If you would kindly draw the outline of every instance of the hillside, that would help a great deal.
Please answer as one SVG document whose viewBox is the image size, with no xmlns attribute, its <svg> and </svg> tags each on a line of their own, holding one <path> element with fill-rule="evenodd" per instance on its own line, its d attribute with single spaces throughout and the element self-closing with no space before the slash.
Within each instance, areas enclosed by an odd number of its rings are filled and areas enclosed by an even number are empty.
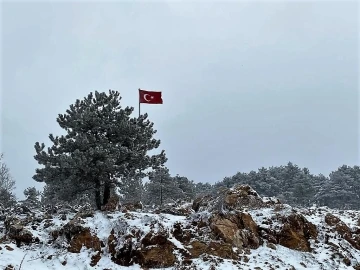
<svg viewBox="0 0 360 270">
<path fill-rule="evenodd" d="M 13 209 L 0 212 L 0 269 L 32 270 L 53 269 L 187 269 L 354 269 L 360 269 L 360 211 L 342 211 L 316 206 L 306 209 L 294 208 L 284 204 L 275 198 L 262 198 L 248 185 L 238 185 L 233 188 L 224 190 L 216 197 L 209 196 L 197 199 L 192 204 L 174 205 L 167 205 L 161 209 L 143 209 L 141 204 L 118 205 L 113 202 L 106 206 L 107 211 L 95 211 L 85 206 L 77 209 L 61 206 L 41 210 L 28 208 L 20 205 Z"/>
</svg>

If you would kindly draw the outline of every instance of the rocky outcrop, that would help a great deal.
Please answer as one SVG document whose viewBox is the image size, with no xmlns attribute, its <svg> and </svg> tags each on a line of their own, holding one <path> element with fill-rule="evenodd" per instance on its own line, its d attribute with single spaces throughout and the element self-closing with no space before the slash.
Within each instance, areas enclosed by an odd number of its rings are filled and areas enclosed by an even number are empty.
<svg viewBox="0 0 360 270">
<path fill-rule="evenodd" d="M 346 240 L 355 248 L 359 250 L 360 250 L 360 235 L 355 230 L 354 234 L 349 227 L 339 218 L 329 213 L 327 213 L 325 217 L 325 223 L 329 225 L 332 229 L 333 232 L 337 232 L 340 236 Z"/>
<path fill-rule="evenodd" d="M 255 249 L 259 247 L 261 240 L 259 237 L 258 227 L 249 214 L 243 213 L 239 213 L 237 214 L 230 214 L 225 217 L 218 215 L 213 216 L 210 222 L 210 226 L 214 234 L 219 237 L 227 243 L 229 243 L 238 248 L 247 248 L 247 247 Z"/>
<path fill-rule="evenodd" d="M 191 242 L 189 250 L 190 253 L 193 258 L 197 258 L 205 254 L 211 255 L 226 259 L 232 259 L 236 260 L 239 258 L 237 253 L 235 252 L 234 252 L 232 244 L 228 243 L 221 243 L 213 241 L 207 244 L 206 243 L 196 240 L 192 242 Z"/>
<path fill-rule="evenodd" d="M 102 257 L 107 256 L 112 259 L 107 261 L 113 265 L 128 266 L 138 264 L 143 269 L 174 267 L 176 269 L 195 269 L 199 261 L 208 261 L 210 269 L 217 269 L 218 262 L 230 260 L 241 269 L 241 265 L 255 259 L 251 254 L 253 249 L 262 248 L 269 249 L 273 255 L 280 250 L 279 245 L 302 252 L 312 252 L 311 256 L 315 255 L 319 247 L 331 252 L 337 263 L 356 269 L 356 262 L 352 255 L 355 249 L 360 250 L 360 229 L 357 223 L 358 216 L 356 211 L 350 219 L 347 215 L 348 225 L 334 215 L 327 213 L 328 209 L 314 208 L 302 210 L 285 205 L 275 198 L 262 198 L 247 185 L 238 185 L 231 189 L 224 189 L 217 197 L 207 196 L 197 199 L 191 204 L 176 203 L 155 209 L 148 209 L 140 204 L 125 204 L 96 213 L 90 207 L 83 207 L 75 212 L 63 212 L 60 207 L 50 212 L 27 213 L 16 217 L 7 216 L 4 222 L 4 233 L 1 237 L 2 252 L 16 249 L 11 243 L 16 242 L 19 246 L 36 242 L 31 232 L 37 231 L 49 236 L 43 240 L 53 248 L 76 254 L 80 252 L 89 254 L 89 264 L 102 269 Z M 281 257 L 278 261 L 281 266 L 267 265 L 270 269 L 283 268 L 291 269 L 290 265 L 282 264 Z M 71 261 L 61 258 L 60 263 L 69 267 Z M 55 258 L 55 254 L 46 254 L 44 258 L 50 260 Z M 346 240 L 352 245 L 343 245 L 342 239 Z M 316 220 L 317 227 L 308 220 Z M 311 218 L 316 213 L 316 219 Z"/>
<path fill-rule="evenodd" d="M 10 239 L 15 240 L 17 246 L 20 247 L 22 243 L 27 244 L 29 244 L 33 242 L 34 238 L 31 232 L 25 228 L 22 224 L 21 220 L 13 217 L 7 217 L 4 223 L 7 234 L 7 235 Z"/>
<path fill-rule="evenodd" d="M 298 214 L 293 214 L 289 216 L 282 219 L 284 225 L 281 230 L 278 234 L 278 238 L 279 244 L 292 249 L 301 251 L 310 252 L 311 250 L 309 239 L 316 239 L 318 234 L 316 226 L 311 223 L 305 219 L 302 215 Z"/>
<path fill-rule="evenodd" d="M 258 194 L 255 190 L 254 190 L 248 185 L 235 185 L 232 189 L 224 189 L 219 192 L 218 196 L 214 197 L 209 195 L 196 199 L 193 204 L 192 208 L 196 211 L 225 212 L 229 211 L 236 210 L 240 211 L 246 209 L 258 209 L 267 205 Z"/>
<path fill-rule="evenodd" d="M 96 235 L 92 235 L 89 229 L 85 228 L 80 232 L 72 237 L 69 244 L 68 251 L 74 253 L 79 253 L 82 248 L 85 247 L 89 249 L 92 249 L 96 251 L 100 251 L 101 249 L 101 244 L 99 239 Z"/>
</svg>

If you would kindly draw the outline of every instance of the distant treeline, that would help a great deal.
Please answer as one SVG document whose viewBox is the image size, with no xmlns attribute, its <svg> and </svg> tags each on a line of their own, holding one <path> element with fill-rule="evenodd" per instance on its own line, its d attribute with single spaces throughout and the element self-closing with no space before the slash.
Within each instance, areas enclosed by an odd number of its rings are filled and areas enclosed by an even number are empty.
<svg viewBox="0 0 360 270">
<path fill-rule="evenodd" d="M 314 175 L 306 168 L 302 168 L 290 162 L 285 166 L 279 166 L 267 168 L 262 167 L 256 171 L 252 171 L 248 173 L 239 172 L 230 177 L 226 177 L 221 181 L 214 184 L 204 183 L 195 183 L 184 177 L 179 176 L 171 177 L 168 171 L 155 171 L 150 179 L 150 181 L 143 186 L 143 193 L 142 200 L 146 203 L 160 204 L 160 182 L 162 178 L 163 191 L 162 192 L 163 200 L 168 202 L 181 199 L 186 200 L 194 199 L 195 197 L 207 195 L 214 195 L 223 188 L 229 188 L 237 184 L 248 184 L 254 188 L 260 195 L 270 197 L 274 196 L 278 198 L 283 202 L 295 206 L 310 206 L 314 204 L 321 206 L 327 206 L 332 208 L 347 209 L 360 209 L 360 167 L 356 166 L 352 167 L 344 165 L 335 170 L 327 177 L 323 175 Z M 132 194 L 129 199 L 134 198 L 136 194 Z"/>
</svg>

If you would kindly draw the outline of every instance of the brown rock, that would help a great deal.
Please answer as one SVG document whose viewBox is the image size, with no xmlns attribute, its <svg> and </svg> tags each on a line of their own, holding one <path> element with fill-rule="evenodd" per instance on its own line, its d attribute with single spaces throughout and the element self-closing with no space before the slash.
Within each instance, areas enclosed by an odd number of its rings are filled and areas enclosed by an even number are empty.
<svg viewBox="0 0 360 270">
<path fill-rule="evenodd" d="M 208 206 L 210 202 L 213 198 L 211 195 L 207 195 L 205 196 L 199 197 L 195 199 L 192 205 L 192 209 L 196 212 L 200 210 L 201 207 L 206 207 Z"/>
<path fill-rule="evenodd" d="M 325 221 L 328 225 L 333 226 L 340 222 L 340 219 L 339 218 L 335 216 L 330 213 L 327 213 L 325 217 Z"/>
<path fill-rule="evenodd" d="M 249 185 L 235 185 L 233 188 L 225 191 L 224 200 L 224 205 L 229 209 L 235 209 L 239 210 L 245 207 L 248 208 L 254 209 L 262 207 L 266 206 L 265 205 L 265 204 L 261 198 L 257 193 L 256 191 L 252 189 Z"/>
<path fill-rule="evenodd" d="M 360 235 L 354 235 L 352 236 L 346 235 L 344 238 L 355 248 L 359 250 L 360 250 Z"/>
<path fill-rule="evenodd" d="M 335 225 L 335 229 L 341 236 L 345 237 L 347 234 L 348 236 L 352 234 L 350 229 L 344 222 L 340 221 L 339 223 Z"/>
<path fill-rule="evenodd" d="M 5 249 L 9 251 L 13 251 L 14 249 L 11 247 L 7 245 L 5 245 Z"/>
<path fill-rule="evenodd" d="M 150 267 L 150 268 L 155 267 L 170 267 L 174 265 L 175 263 L 176 258 L 174 254 L 173 253 L 173 249 L 174 251 L 173 245 L 163 245 L 161 246 L 151 246 L 141 250 L 139 256 L 140 254 L 140 262 L 141 266 Z"/>
<path fill-rule="evenodd" d="M 168 235 L 164 233 L 165 234 L 158 233 L 160 234 L 155 234 L 152 232 L 150 232 L 142 239 L 141 244 L 145 247 L 155 245 L 164 245 L 168 242 L 170 242 L 167 239 Z"/>
<path fill-rule="evenodd" d="M 96 265 L 97 265 L 97 264 L 101 258 L 101 254 L 99 251 L 98 253 L 94 255 L 91 257 L 91 261 L 90 266 L 92 266 L 92 267 Z"/>
<path fill-rule="evenodd" d="M 114 257 L 116 253 L 117 239 L 114 234 L 114 230 L 112 230 L 110 236 L 108 238 L 108 244 L 109 252 L 112 256 L 113 257 Z"/>
<path fill-rule="evenodd" d="M 16 245 L 20 248 L 21 243 L 30 244 L 33 240 L 33 236 L 31 232 L 25 229 L 20 220 L 16 218 L 7 218 L 4 223 L 7 233 L 8 237 L 16 241 Z"/>
<path fill-rule="evenodd" d="M 243 242 L 239 233 L 239 229 L 236 223 L 233 222 L 226 218 L 223 218 L 219 216 L 216 216 L 212 218 L 210 226 L 213 232 L 227 243 L 232 243 L 237 247 L 241 247 L 243 246 Z"/>
<path fill-rule="evenodd" d="M 349 227 L 342 221 L 337 217 L 331 214 L 332 213 L 327 213 L 325 217 L 325 222 L 330 226 L 335 227 L 335 231 L 336 231 L 343 237 L 346 235 L 351 235 L 351 231 Z"/>
<path fill-rule="evenodd" d="M 181 223 L 177 223 L 173 225 L 175 226 L 174 227 L 172 233 L 175 238 L 179 241 L 185 244 L 188 244 L 193 236 L 193 235 L 191 232 L 191 230 L 185 230 L 181 225 Z"/>
<path fill-rule="evenodd" d="M 68 251 L 74 253 L 79 253 L 82 247 L 84 246 L 89 249 L 91 248 L 97 251 L 101 251 L 101 244 L 99 238 L 96 236 L 91 235 L 90 231 L 88 228 L 73 237 L 70 242 L 70 246 L 68 247 Z"/>
<path fill-rule="evenodd" d="M 360 236 L 356 234 L 353 235 L 350 228 L 342 221 L 340 219 L 329 213 L 325 216 L 325 221 L 328 225 L 332 226 L 337 233 L 346 240 L 355 248 L 359 250 L 360 250 Z"/>
<path fill-rule="evenodd" d="M 298 214 L 293 214 L 283 219 L 284 226 L 281 231 L 278 235 L 279 244 L 280 244 L 291 249 L 308 252 L 311 251 L 310 244 L 308 240 L 311 238 L 316 239 L 318 234 L 316 226 L 306 220 L 302 215 Z"/>
<path fill-rule="evenodd" d="M 233 246 L 230 244 L 226 243 L 210 242 L 206 250 L 206 253 L 211 255 L 220 257 L 226 259 L 232 259 L 237 260 L 238 258 L 237 254 L 233 251 Z"/>
<path fill-rule="evenodd" d="M 231 244 L 239 248 L 249 247 L 252 248 L 258 248 L 260 244 L 260 240 L 257 226 L 250 215 L 245 213 L 240 213 L 236 215 L 229 214 L 223 217 L 219 215 L 215 215 L 211 220 L 210 227 L 215 234 L 226 242 Z"/>
<path fill-rule="evenodd" d="M 191 243 L 191 248 L 189 250 L 190 254 L 191 252 L 192 257 L 197 258 L 201 255 L 204 254 L 207 248 L 207 246 L 206 244 L 196 240 Z"/>
<path fill-rule="evenodd" d="M 348 266 L 352 265 L 351 264 L 351 262 L 349 258 L 345 257 L 343 260 L 344 264 Z"/>
<path fill-rule="evenodd" d="M 193 258 L 198 258 L 200 255 L 207 254 L 220 257 L 226 259 L 238 259 L 238 258 L 237 254 L 233 251 L 233 247 L 231 244 L 227 243 L 211 242 L 207 244 L 196 240 L 191 243 L 191 247 L 189 250 L 190 253 Z"/>
</svg>

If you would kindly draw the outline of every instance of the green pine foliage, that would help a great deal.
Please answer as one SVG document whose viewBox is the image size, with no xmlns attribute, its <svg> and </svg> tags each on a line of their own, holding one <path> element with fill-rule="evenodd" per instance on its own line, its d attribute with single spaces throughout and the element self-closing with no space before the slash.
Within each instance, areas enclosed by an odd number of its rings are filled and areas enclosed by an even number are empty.
<svg viewBox="0 0 360 270">
<path fill-rule="evenodd" d="M 102 205 L 106 204 L 110 196 L 111 188 L 124 178 L 129 178 L 150 168 L 156 169 L 167 161 L 164 150 L 160 154 L 148 155 L 149 151 L 156 149 L 160 146 L 160 140 L 152 138 L 156 132 L 146 114 L 139 117 L 130 117 L 134 109 L 130 107 L 122 108 L 120 104 L 120 92 L 109 90 L 108 94 L 104 92 L 91 93 L 82 100 L 76 100 L 64 114 L 59 114 L 57 121 L 66 134 L 58 136 L 49 135 L 52 145 L 46 149 L 44 143 L 37 142 L 35 146 L 36 154 L 34 158 L 42 167 L 37 169 L 33 178 L 39 182 L 44 182 L 50 186 L 47 193 L 55 198 L 67 201 L 86 192 L 91 192 L 95 199 L 96 207 L 100 210 Z"/>
</svg>

